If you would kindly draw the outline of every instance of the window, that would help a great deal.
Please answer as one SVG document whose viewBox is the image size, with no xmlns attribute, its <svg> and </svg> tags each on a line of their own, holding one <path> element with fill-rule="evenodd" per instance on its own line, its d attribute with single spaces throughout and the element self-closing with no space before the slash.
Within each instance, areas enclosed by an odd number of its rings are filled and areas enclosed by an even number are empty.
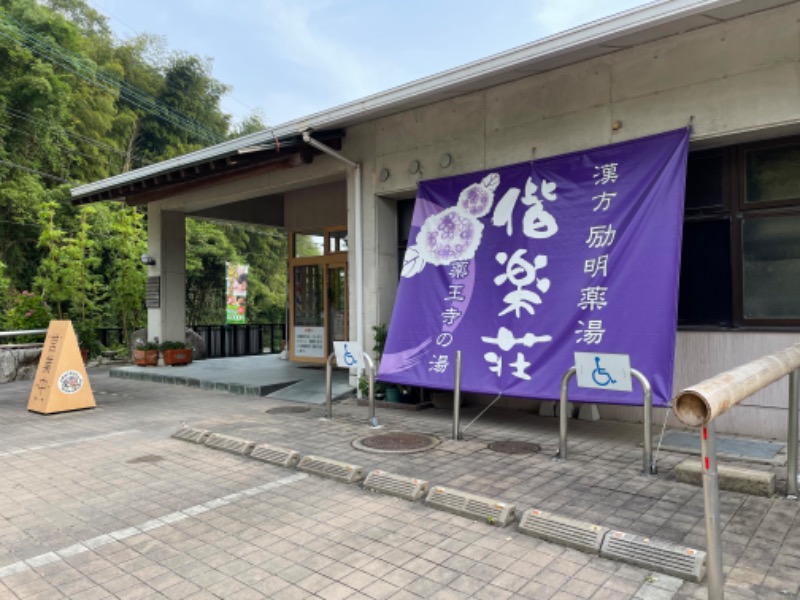
<svg viewBox="0 0 800 600">
<path fill-rule="evenodd" d="M 396 203 L 397 217 L 397 232 L 398 246 L 397 250 L 398 262 L 398 274 L 402 272 L 404 258 L 406 250 L 409 244 L 409 238 L 412 222 L 415 203 L 415 199 L 401 200 Z"/>
<path fill-rule="evenodd" d="M 690 154 L 688 166 L 679 308 L 679 326 L 711 326 L 733 328 L 754 326 L 765 327 L 800 326 L 800 140 L 796 138 L 729 147 Z"/>
</svg>

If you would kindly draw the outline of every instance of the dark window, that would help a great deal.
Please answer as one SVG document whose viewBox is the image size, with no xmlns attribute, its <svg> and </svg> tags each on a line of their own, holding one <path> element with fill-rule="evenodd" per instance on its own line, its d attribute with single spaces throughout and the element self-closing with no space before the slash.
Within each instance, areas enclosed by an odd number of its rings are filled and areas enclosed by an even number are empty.
<svg viewBox="0 0 800 600">
<path fill-rule="evenodd" d="M 688 161 L 684 230 L 679 302 L 679 326 L 768 327 L 800 326 L 800 142 L 796 138 L 749 144 L 691 153 Z"/>
<path fill-rule="evenodd" d="M 397 253 L 398 259 L 398 274 L 402 272 L 403 262 L 406 249 L 409 244 L 409 239 L 415 203 L 415 199 L 397 201 L 396 207 L 397 209 L 397 225 L 398 229 L 397 233 L 398 245 Z"/>
</svg>

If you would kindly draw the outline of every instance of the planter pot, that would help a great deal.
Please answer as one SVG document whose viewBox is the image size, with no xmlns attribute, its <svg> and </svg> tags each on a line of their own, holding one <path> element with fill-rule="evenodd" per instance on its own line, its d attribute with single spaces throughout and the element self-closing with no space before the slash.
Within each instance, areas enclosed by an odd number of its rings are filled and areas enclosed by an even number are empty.
<svg viewBox="0 0 800 600">
<path fill-rule="evenodd" d="M 158 350 L 134 350 L 133 354 L 134 364 L 141 366 L 157 366 L 159 353 Z"/>
<path fill-rule="evenodd" d="M 400 403 L 400 388 L 393 386 L 388 386 L 386 389 L 386 400 L 389 402 Z"/>
<path fill-rule="evenodd" d="M 192 349 L 176 349 L 174 350 L 163 350 L 162 354 L 165 364 L 169 366 L 175 366 L 186 365 L 192 362 Z"/>
<path fill-rule="evenodd" d="M 84 366 L 88 363 L 90 353 L 89 349 L 87 349 L 81 348 L 80 351 Z"/>
</svg>

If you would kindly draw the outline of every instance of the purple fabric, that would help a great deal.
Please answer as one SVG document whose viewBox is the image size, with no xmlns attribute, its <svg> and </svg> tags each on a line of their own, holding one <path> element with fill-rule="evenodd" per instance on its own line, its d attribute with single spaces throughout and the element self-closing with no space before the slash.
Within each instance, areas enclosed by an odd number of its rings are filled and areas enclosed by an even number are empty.
<svg viewBox="0 0 800 600">
<path fill-rule="evenodd" d="M 541 160 L 420 183 L 407 252 L 379 376 L 382 381 L 443 389 L 453 389 L 456 350 L 462 350 L 462 391 L 557 400 L 563 375 L 574 363 L 574 352 L 630 354 L 631 365 L 650 379 L 655 406 L 667 405 L 671 400 L 688 130 L 682 129 L 645 138 Z M 641 405 L 644 399 L 637 383 L 631 393 L 577 388 L 571 383 L 570 401 Z"/>
</svg>

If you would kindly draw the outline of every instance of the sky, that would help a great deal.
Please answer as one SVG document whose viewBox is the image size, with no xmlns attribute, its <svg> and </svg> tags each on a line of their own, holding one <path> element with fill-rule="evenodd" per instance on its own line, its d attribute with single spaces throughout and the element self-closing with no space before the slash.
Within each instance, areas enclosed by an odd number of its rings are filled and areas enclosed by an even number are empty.
<svg viewBox="0 0 800 600">
<path fill-rule="evenodd" d="M 115 36 L 122 41 L 142 32 L 162 36 L 168 50 L 183 51 L 213 60 L 212 76 L 233 88 L 222 100 L 222 108 L 239 122 L 249 114 L 258 113 L 267 125 L 274 126 L 489 56 L 643 4 L 643 0 L 401 0 L 88 0 L 91 6 L 106 16 Z"/>
</svg>

